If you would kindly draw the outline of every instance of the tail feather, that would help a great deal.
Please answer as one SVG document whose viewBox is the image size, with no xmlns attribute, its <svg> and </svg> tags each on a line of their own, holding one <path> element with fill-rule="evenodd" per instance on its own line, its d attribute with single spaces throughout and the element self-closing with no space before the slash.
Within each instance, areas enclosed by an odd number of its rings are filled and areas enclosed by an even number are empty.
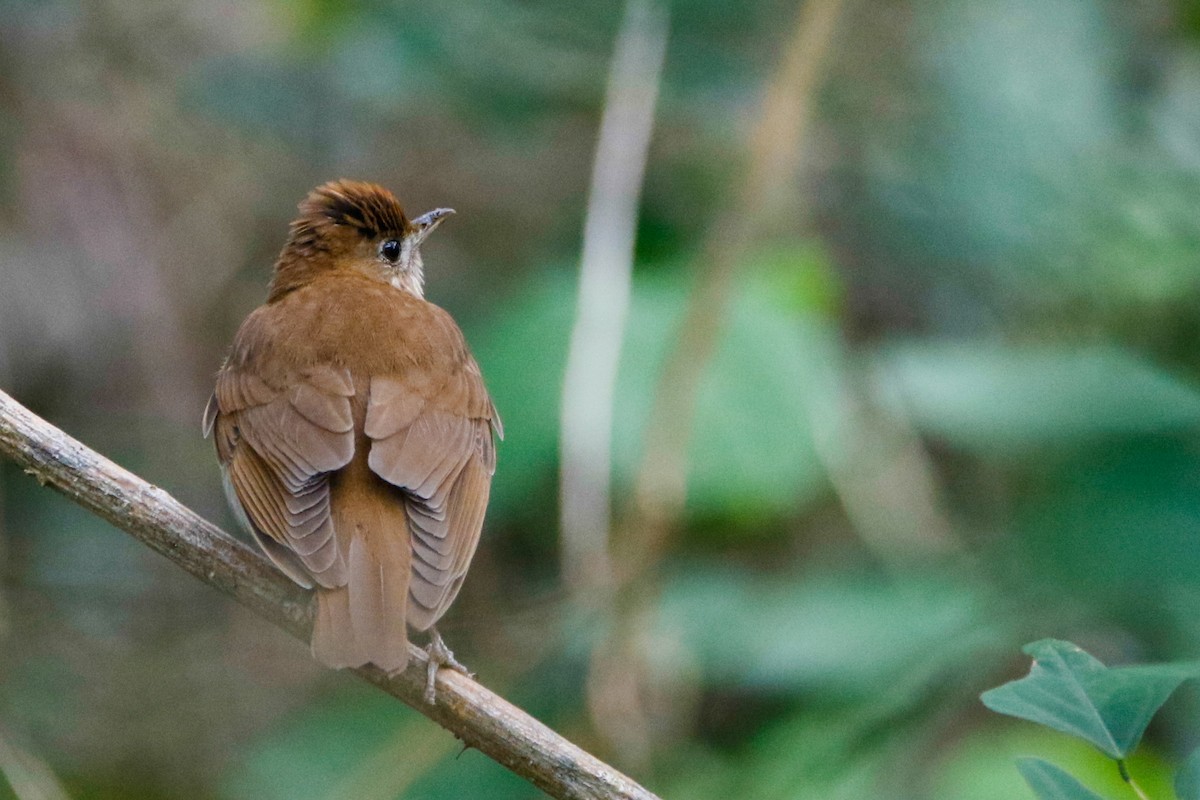
<svg viewBox="0 0 1200 800">
<path fill-rule="evenodd" d="M 410 535 L 402 505 L 391 496 L 358 496 L 351 502 L 334 504 L 335 527 L 347 566 L 347 584 L 336 588 L 317 588 L 317 611 L 312 640 L 312 653 L 317 660 L 333 668 L 356 667 L 371 663 L 390 673 L 403 669 L 408 662 L 407 605 L 411 557 Z"/>
<path fill-rule="evenodd" d="M 370 662 L 365 649 L 358 641 L 355 635 L 350 612 L 349 591 L 347 585 L 332 589 L 320 588 L 317 592 L 317 613 L 314 625 L 311 646 L 314 659 L 333 669 L 358 667 Z"/>
</svg>

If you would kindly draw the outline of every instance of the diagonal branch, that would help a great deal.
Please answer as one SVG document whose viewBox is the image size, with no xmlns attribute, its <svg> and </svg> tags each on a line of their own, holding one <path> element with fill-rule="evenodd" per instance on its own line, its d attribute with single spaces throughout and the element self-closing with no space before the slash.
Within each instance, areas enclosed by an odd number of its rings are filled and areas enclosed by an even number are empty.
<svg viewBox="0 0 1200 800">
<path fill-rule="evenodd" d="M 806 0 L 801 6 L 793 33 L 767 89 L 749 141 L 749 157 L 730 208 L 715 219 L 703 250 L 703 268 L 692 291 L 676 339 L 661 372 L 646 429 L 645 449 L 635 479 L 627 532 L 624 558 L 617 568 L 625 580 L 658 562 L 683 509 L 686 489 L 687 455 L 700 383 L 717 348 L 723 322 L 751 248 L 794 173 L 823 74 L 824 60 L 832 45 L 837 23 L 845 0 Z"/>
<path fill-rule="evenodd" d="M 197 577 L 223 591 L 278 626 L 307 642 L 310 632 L 309 594 L 291 582 L 257 553 L 188 509 L 160 488 L 151 485 L 52 426 L 0 391 L 0 449 L 44 485 L 50 486 L 172 560 Z M 452 671 L 439 672 L 437 705 L 423 702 L 425 662 L 424 652 L 410 645 L 412 657 L 408 669 L 392 677 L 373 667 L 354 670 L 360 676 L 440 724 L 467 745 L 477 749 L 556 798 L 657 800 L 655 795 L 472 680 Z"/>
<path fill-rule="evenodd" d="M 806 133 L 845 0 L 803 0 L 793 30 L 767 89 L 751 132 L 745 168 L 740 171 L 730 205 L 715 216 L 702 249 L 699 272 L 672 347 L 659 374 L 645 431 L 644 448 L 622 519 L 613 535 L 612 570 L 616 579 L 614 624 L 606 639 L 593 651 L 588 697 L 597 727 L 628 761 L 645 760 L 650 754 L 645 699 L 652 690 L 639 685 L 652 679 L 646 669 L 645 648 L 638 637 L 654 604 L 654 577 L 678 527 L 686 499 L 687 455 L 702 381 L 715 354 L 728 310 L 748 263 L 746 257 L 779 207 L 806 141 Z"/>
</svg>

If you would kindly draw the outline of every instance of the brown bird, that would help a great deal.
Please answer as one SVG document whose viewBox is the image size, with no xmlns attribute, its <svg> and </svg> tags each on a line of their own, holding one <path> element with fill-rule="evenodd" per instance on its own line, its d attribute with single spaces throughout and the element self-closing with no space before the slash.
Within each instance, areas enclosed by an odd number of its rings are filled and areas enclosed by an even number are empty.
<svg viewBox="0 0 1200 800">
<path fill-rule="evenodd" d="M 203 418 L 205 437 L 213 433 L 227 495 L 236 515 L 275 564 L 296 583 L 316 590 L 317 609 L 312 639 L 313 657 L 334 669 L 372 663 L 390 673 L 404 669 L 408 659 L 407 627 L 430 633 L 426 699 L 433 703 L 436 670 L 443 665 L 465 672 L 434 627 L 458 593 L 479 540 L 496 460 L 494 436 L 503 437 L 501 422 L 461 331 L 447 312 L 424 299 L 421 244 L 453 210 L 440 208 L 409 220 L 394 195 L 377 185 L 341 180 L 319 186 L 306 197 L 275 266 L 266 303 L 251 313 L 238 330 Z"/>
</svg>

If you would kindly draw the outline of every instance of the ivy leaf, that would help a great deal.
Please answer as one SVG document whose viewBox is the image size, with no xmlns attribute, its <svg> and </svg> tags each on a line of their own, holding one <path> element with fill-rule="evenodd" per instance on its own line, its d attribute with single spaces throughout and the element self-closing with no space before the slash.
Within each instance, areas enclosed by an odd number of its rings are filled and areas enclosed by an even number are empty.
<svg viewBox="0 0 1200 800">
<path fill-rule="evenodd" d="M 1200 747 L 1184 761 L 1176 775 L 1174 786 L 1178 800 L 1200 800 Z"/>
<path fill-rule="evenodd" d="M 1050 762 L 1036 758 L 1019 758 L 1017 762 L 1017 768 L 1040 800 L 1105 800 L 1101 796 L 1088 789 L 1068 773 Z"/>
<path fill-rule="evenodd" d="M 1029 675 L 984 693 L 981 698 L 986 706 L 996 712 L 1029 720 L 1084 739 L 1112 758 L 1123 759 L 1135 748 L 1154 714 L 1184 680 L 1196 676 L 1198 669 L 1195 663 L 1136 666 L 1110 669 L 1074 644 L 1058 640 L 1046 639 L 1027 645 L 1023 650 L 1034 659 Z"/>
</svg>

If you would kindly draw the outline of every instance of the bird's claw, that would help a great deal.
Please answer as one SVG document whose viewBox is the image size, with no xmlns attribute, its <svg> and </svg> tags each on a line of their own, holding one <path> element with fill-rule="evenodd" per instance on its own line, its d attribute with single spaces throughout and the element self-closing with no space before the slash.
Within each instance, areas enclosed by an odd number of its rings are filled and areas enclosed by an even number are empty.
<svg viewBox="0 0 1200 800">
<path fill-rule="evenodd" d="M 436 630 L 432 630 L 430 642 L 425 649 L 427 656 L 427 680 L 424 700 L 432 706 L 436 701 L 436 690 L 435 683 L 438 669 L 443 667 L 452 669 L 470 678 L 474 678 L 474 674 L 455 658 L 453 653 L 445 644 L 441 636 Z"/>
</svg>

